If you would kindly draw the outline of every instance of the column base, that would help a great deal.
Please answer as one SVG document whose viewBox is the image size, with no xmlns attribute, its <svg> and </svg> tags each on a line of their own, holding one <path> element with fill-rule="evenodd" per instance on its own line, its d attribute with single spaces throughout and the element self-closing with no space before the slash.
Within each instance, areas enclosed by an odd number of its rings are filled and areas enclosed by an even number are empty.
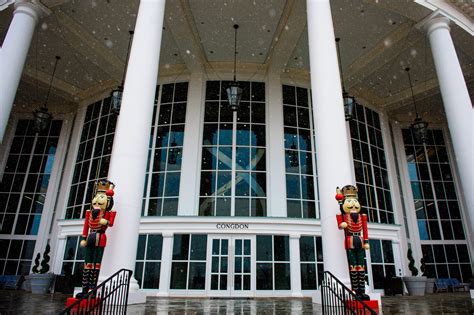
<svg viewBox="0 0 474 315">
<path fill-rule="evenodd" d="M 298 298 L 302 298 L 304 297 L 302 293 L 300 292 L 294 292 L 290 295 L 293 297 Z"/>
</svg>

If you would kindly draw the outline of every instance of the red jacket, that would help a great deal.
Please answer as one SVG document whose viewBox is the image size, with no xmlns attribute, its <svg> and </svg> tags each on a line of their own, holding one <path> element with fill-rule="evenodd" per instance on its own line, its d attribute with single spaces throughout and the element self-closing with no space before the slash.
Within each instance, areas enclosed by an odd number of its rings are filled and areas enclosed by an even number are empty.
<svg viewBox="0 0 474 315">
<path fill-rule="evenodd" d="M 86 212 L 82 236 L 87 239 L 90 231 L 96 232 L 100 237 L 96 240 L 95 245 L 101 247 L 105 247 L 107 239 L 105 232 L 108 226 L 113 226 L 116 214 L 116 211 L 109 211 L 101 210 L 98 216 L 94 219 L 91 214 L 92 214 L 92 210 L 87 210 Z M 108 224 L 102 225 L 99 223 L 101 219 L 106 219 L 108 222 Z"/>
<path fill-rule="evenodd" d="M 346 222 L 348 227 L 344 229 L 345 235 L 345 248 L 348 249 L 358 248 L 357 244 L 363 245 L 368 242 L 367 214 L 355 214 L 347 213 L 343 215 L 342 214 L 336 215 L 338 226 L 339 227 L 342 222 Z"/>
</svg>

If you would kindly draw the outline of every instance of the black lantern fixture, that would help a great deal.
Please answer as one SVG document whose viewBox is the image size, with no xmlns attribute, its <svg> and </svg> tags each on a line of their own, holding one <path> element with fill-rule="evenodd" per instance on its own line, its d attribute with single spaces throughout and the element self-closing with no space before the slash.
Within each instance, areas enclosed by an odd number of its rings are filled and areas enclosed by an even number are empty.
<svg viewBox="0 0 474 315">
<path fill-rule="evenodd" d="M 343 74 L 341 59 L 340 53 L 340 49 L 339 44 L 340 38 L 336 38 L 337 48 L 339 63 L 339 67 L 340 71 L 341 81 L 343 92 L 343 100 L 345 116 L 345 121 L 349 121 L 353 118 L 353 114 L 354 108 L 356 101 L 354 96 L 349 95 L 349 93 L 345 90 Z"/>
<path fill-rule="evenodd" d="M 48 112 L 47 103 L 49 99 L 50 94 L 58 62 L 60 60 L 60 56 L 55 56 L 56 59 L 55 62 L 48 90 L 44 104 L 40 109 L 36 110 L 33 112 L 34 118 L 34 124 L 33 128 L 36 133 L 39 133 L 43 131 L 48 127 L 50 123 L 53 118 L 52 114 Z"/>
<path fill-rule="evenodd" d="M 176 164 L 178 156 L 181 153 L 181 149 L 177 147 L 177 144 L 173 136 L 173 139 L 169 146 L 168 164 L 172 164 L 172 165 Z"/>
<path fill-rule="evenodd" d="M 242 87 L 241 89 L 236 79 L 236 58 L 237 52 L 236 48 L 237 42 L 237 30 L 239 27 L 238 23 L 233 25 L 235 31 L 234 32 L 234 62 L 233 77 L 233 81 L 230 85 L 226 90 L 229 103 L 229 107 L 230 107 L 232 111 L 237 111 L 240 105 L 240 101 L 242 96 Z"/>
<path fill-rule="evenodd" d="M 418 142 L 425 143 L 427 138 L 427 131 L 428 123 L 422 119 L 417 110 L 414 94 L 411 79 L 410 72 L 410 68 L 408 67 L 404 69 L 407 73 L 409 81 L 411 92 L 413 103 L 415 110 L 416 116 L 414 121 L 411 125 L 411 128 L 414 135 Z"/>
<path fill-rule="evenodd" d="M 289 156 L 289 162 L 291 167 L 297 167 L 299 166 L 298 155 L 297 149 L 295 144 L 294 140 L 294 138 L 290 147 Z"/>
<path fill-rule="evenodd" d="M 125 67 L 123 73 L 123 75 L 121 85 L 111 91 L 111 108 L 114 113 L 118 115 L 120 112 L 122 98 L 123 94 L 124 82 L 125 77 L 128 66 L 128 62 L 131 45 L 132 39 L 134 33 L 135 32 L 130 30 L 129 33 L 129 40 L 127 53 Z"/>
</svg>

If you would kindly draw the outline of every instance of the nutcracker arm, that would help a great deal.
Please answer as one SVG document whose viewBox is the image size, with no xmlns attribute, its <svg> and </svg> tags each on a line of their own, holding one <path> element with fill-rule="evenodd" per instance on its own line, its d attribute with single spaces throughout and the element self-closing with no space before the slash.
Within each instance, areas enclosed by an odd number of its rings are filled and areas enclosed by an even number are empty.
<svg viewBox="0 0 474 315">
<path fill-rule="evenodd" d="M 108 211 L 106 215 L 106 218 L 108 222 L 108 226 L 112 227 L 114 224 L 115 219 L 116 215 L 116 211 Z"/>
<path fill-rule="evenodd" d="M 85 238 L 87 238 L 89 230 L 89 224 L 90 212 L 91 214 L 90 210 L 87 210 L 85 215 L 85 219 L 84 221 L 82 237 Z"/>
</svg>

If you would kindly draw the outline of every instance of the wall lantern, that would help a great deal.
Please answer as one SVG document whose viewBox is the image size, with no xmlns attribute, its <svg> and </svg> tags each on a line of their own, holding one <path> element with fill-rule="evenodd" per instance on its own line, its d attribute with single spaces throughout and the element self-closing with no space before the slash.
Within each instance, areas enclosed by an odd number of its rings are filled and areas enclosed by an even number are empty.
<svg viewBox="0 0 474 315">
<path fill-rule="evenodd" d="M 58 62 L 60 60 L 60 56 L 55 56 L 56 59 L 55 62 L 52 75 L 49 86 L 44 105 L 39 109 L 34 111 L 33 113 L 34 117 L 34 123 L 33 128 L 36 133 L 39 133 L 43 131 L 50 125 L 51 121 L 53 118 L 52 114 L 48 112 L 47 103 L 49 99 L 50 94 Z"/>
<path fill-rule="evenodd" d="M 340 38 L 336 38 L 337 48 L 338 57 L 339 61 L 339 65 L 343 95 L 343 102 L 344 106 L 345 118 L 346 121 L 350 121 L 353 117 L 353 113 L 356 101 L 354 96 L 349 95 L 349 93 L 345 90 L 343 74 L 341 59 L 340 53 L 340 49 L 339 44 Z"/>
<path fill-rule="evenodd" d="M 237 52 L 236 48 L 237 44 L 237 30 L 239 27 L 238 23 L 233 25 L 235 31 L 234 32 L 234 62 L 233 77 L 233 81 L 230 85 L 226 90 L 229 103 L 229 107 L 230 107 L 232 111 L 237 111 L 240 105 L 240 103 L 242 95 L 242 87 L 241 89 L 236 79 L 236 58 Z"/>
<path fill-rule="evenodd" d="M 411 79 L 410 72 L 410 68 L 408 67 L 404 69 L 407 73 L 409 81 L 411 92 L 414 107 L 416 115 L 414 122 L 412 123 L 410 127 L 414 135 L 418 142 L 425 143 L 427 138 L 427 131 L 428 123 L 422 119 L 417 110 L 414 94 Z"/>
<path fill-rule="evenodd" d="M 135 31 L 129 31 L 129 40 L 127 53 L 125 67 L 123 73 L 123 75 L 121 85 L 112 90 L 111 95 L 111 108 L 114 113 L 118 115 L 120 112 L 122 97 L 123 96 L 124 82 L 125 77 L 128 66 L 129 55 L 131 46 L 132 39 L 134 32 Z"/>
</svg>

